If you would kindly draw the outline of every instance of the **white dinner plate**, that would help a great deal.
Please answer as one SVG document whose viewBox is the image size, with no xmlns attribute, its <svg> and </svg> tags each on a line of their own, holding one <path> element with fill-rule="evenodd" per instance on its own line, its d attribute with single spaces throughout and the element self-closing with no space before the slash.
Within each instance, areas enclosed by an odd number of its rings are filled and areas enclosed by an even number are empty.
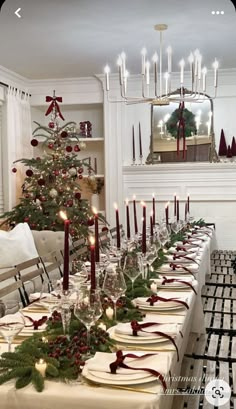
<svg viewBox="0 0 236 409">
<path fill-rule="evenodd" d="M 164 337 L 156 337 L 155 339 L 151 339 L 148 337 L 140 337 L 124 336 L 123 338 L 122 334 L 118 334 L 113 331 L 115 330 L 111 331 L 108 331 L 110 335 L 110 337 L 116 341 L 121 342 L 125 344 L 134 345 L 142 345 L 144 346 L 150 344 L 157 344 L 161 343 L 170 342 L 168 338 Z M 170 336 L 172 337 L 173 338 L 175 334 Z M 128 337 L 130 338 L 125 338 Z"/>
<path fill-rule="evenodd" d="M 140 379 L 133 380 L 135 379 L 120 380 L 120 381 L 116 378 L 116 374 L 112 375 L 114 378 L 114 380 L 103 379 L 96 376 L 91 373 L 85 365 L 83 369 L 82 374 L 87 379 L 96 383 L 107 385 L 136 385 L 140 384 L 149 383 L 157 380 L 157 378 L 151 375 L 150 374 L 147 378 L 143 377 Z"/>
<path fill-rule="evenodd" d="M 115 374 L 115 380 L 118 381 L 134 381 L 139 380 L 145 378 L 150 378 L 151 374 L 147 372 L 139 370 L 141 371 L 137 373 L 123 374 L 119 373 Z M 89 373 L 97 378 L 100 378 L 107 381 L 114 381 L 114 374 L 112 374 L 109 372 L 97 371 L 88 369 L 88 371 Z M 130 363 L 130 364 L 132 368 L 132 363 Z"/>
</svg>

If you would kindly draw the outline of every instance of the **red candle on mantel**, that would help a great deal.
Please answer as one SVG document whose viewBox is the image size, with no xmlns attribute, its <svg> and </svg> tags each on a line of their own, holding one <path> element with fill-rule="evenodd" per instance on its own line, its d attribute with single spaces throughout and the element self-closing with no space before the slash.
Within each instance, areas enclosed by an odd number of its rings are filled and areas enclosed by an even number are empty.
<svg viewBox="0 0 236 409">
<path fill-rule="evenodd" d="M 99 246 L 99 234 L 98 221 L 98 217 L 97 210 L 94 206 L 93 210 L 94 214 L 95 231 L 95 261 L 98 262 L 100 261 Z"/>
<path fill-rule="evenodd" d="M 142 142 L 141 129 L 141 125 L 139 121 L 139 149 L 140 157 L 144 156 L 142 154 Z"/>
<path fill-rule="evenodd" d="M 136 159 L 135 154 L 135 135 L 134 130 L 134 126 L 133 124 L 132 131 L 132 151 L 133 161 L 134 163 Z"/>
<path fill-rule="evenodd" d="M 155 225 L 155 196 L 153 192 L 153 200 L 152 198 L 153 210 L 152 217 L 153 225 Z"/>
<path fill-rule="evenodd" d="M 131 235 L 130 232 L 130 224 L 129 209 L 129 202 L 127 198 L 126 201 L 126 219 L 127 233 L 127 237 L 129 240 Z"/>
<path fill-rule="evenodd" d="M 94 237 L 90 237 L 90 254 L 91 272 L 90 276 L 91 286 L 91 290 L 95 290 L 96 288 L 96 284 L 95 267 L 95 241 Z"/>
<path fill-rule="evenodd" d="M 177 221 L 179 221 L 179 199 L 178 198 L 176 202 L 177 204 L 176 208 L 177 206 Z"/>
<path fill-rule="evenodd" d="M 169 223 L 169 202 L 168 202 L 165 207 L 165 211 L 166 225 L 170 224 Z"/>
<path fill-rule="evenodd" d="M 120 248 L 121 247 L 120 236 L 120 228 L 119 217 L 119 213 L 118 209 L 117 204 L 114 204 L 114 205 L 116 212 L 116 225 L 117 241 L 117 248 Z"/>
<path fill-rule="evenodd" d="M 174 215 L 176 218 L 177 212 L 177 201 L 176 192 L 174 195 Z"/>
<path fill-rule="evenodd" d="M 136 197 L 134 194 L 133 199 L 133 204 L 134 220 L 134 226 L 135 234 L 139 233 L 138 232 L 137 216 L 136 211 Z"/>
<path fill-rule="evenodd" d="M 142 227 L 142 253 L 145 254 L 146 254 L 146 204 L 143 202 L 141 202 L 141 204 L 143 207 L 143 218 L 142 222 L 143 220 Z"/>
<path fill-rule="evenodd" d="M 187 199 L 187 212 L 190 213 L 190 194 L 188 194 Z"/>
<path fill-rule="evenodd" d="M 151 210 L 150 215 L 150 235 L 153 236 L 153 213 Z"/>
<path fill-rule="evenodd" d="M 185 204 L 185 221 L 187 221 L 188 205 L 187 201 Z"/>
<path fill-rule="evenodd" d="M 60 217 L 64 220 L 64 257 L 63 276 L 63 281 L 62 285 L 63 287 L 63 291 L 68 291 L 69 285 L 69 231 L 70 221 L 67 217 L 66 213 L 62 211 L 59 212 Z"/>
</svg>

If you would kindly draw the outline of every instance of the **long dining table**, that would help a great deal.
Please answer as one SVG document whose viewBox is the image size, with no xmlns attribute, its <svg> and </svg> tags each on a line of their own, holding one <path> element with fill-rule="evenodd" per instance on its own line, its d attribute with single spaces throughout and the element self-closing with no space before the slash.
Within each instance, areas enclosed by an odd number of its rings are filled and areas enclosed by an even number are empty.
<svg viewBox="0 0 236 409">
<path fill-rule="evenodd" d="M 156 354 L 155 359 L 162 360 L 166 363 L 165 373 L 167 382 L 167 392 L 164 393 L 161 383 L 157 381 L 150 384 L 143 384 L 136 386 L 128 387 L 111 385 L 107 386 L 89 382 L 81 376 L 78 380 L 67 383 L 45 380 L 45 389 L 40 393 L 36 392 L 33 386 L 31 385 L 17 391 L 12 380 L 0 386 L 0 408 L 3 409 L 80 409 L 122 409 L 156 409 L 160 408 L 170 409 L 172 405 L 173 394 L 168 392 L 173 389 L 176 388 L 181 369 L 181 365 L 188 342 L 190 332 L 205 333 L 203 310 L 201 302 L 201 289 L 204 284 L 206 274 L 210 274 L 210 254 L 215 245 L 214 231 L 210 235 L 206 236 L 202 244 L 198 268 L 195 276 L 194 287 L 197 293 L 188 288 L 181 291 L 187 299 L 189 309 L 184 309 L 159 313 L 148 313 L 145 319 L 165 323 L 176 323 L 178 326 L 178 334 L 176 338 L 176 342 L 179 354 L 179 359 L 177 359 L 177 353 L 171 342 L 165 342 L 164 347 L 161 344 L 149 349 Z M 23 312 L 34 319 L 38 319 L 41 315 L 35 306 L 35 312 L 26 307 Z M 1 353 L 7 350 L 7 346 L 1 338 L 0 349 Z M 173 296 L 173 290 L 161 290 L 168 297 Z M 130 351 L 136 349 L 131 346 L 125 350 Z M 121 346 L 117 345 L 118 350 Z"/>
</svg>

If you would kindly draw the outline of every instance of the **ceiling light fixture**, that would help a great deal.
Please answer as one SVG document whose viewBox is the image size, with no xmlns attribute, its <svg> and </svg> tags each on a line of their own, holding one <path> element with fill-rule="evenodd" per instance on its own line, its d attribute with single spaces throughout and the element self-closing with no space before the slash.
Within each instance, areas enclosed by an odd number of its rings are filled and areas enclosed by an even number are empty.
<svg viewBox="0 0 236 409">
<path fill-rule="evenodd" d="M 123 102 L 130 104 L 150 102 L 154 105 L 168 105 L 171 101 L 179 102 L 183 101 L 190 102 L 203 102 L 206 94 L 206 84 L 207 68 L 202 66 L 202 56 L 198 49 L 190 53 L 187 62 L 183 59 L 179 62 L 180 70 L 180 85 L 179 92 L 174 91 L 175 95 L 173 94 L 172 85 L 172 49 L 170 46 L 166 49 L 167 55 L 167 70 L 164 74 L 163 67 L 163 32 L 169 27 L 165 24 L 159 24 L 154 27 L 159 33 L 160 38 L 159 49 L 159 55 L 155 52 L 152 58 L 152 64 L 147 59 L 147 52 L 144 47 L 141 52 L 141 79 L 142 93 L 141 97 L 128 96 L 127 91 L 127 86 L 129 74 L 126 67 L 126 56 L 124 52 L 120 54 L 117 61 L 119 77 L 121 101 L 107 99 L 111 102 Z M 217 93 L 218 79 L 218 72 L 219 64 L 216 59 L 212 65 L 214 72 L 214 95 L 211 99 L 215 98 Z M 185 70 L 190 71 L 191 83 L 191 92 L 184 87 L 184 74 Z M 110 73 L 110 69 L 107 64 L 105 68 L 106 91 L 109 97 L 110 83 L 109 79 Z M 152 85 L 150 78 L 151 64 L 153 68 L 153 78 Z M 153 91 L 153 96 L 150 95 Z"/>
</svg>

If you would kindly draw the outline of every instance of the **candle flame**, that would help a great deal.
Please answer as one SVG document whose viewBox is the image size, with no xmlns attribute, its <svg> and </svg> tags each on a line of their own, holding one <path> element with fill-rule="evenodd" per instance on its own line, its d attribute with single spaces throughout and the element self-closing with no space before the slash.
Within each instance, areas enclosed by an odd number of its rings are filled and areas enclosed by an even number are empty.
<svg viewBox="0 0 236 409">
<path fill-rule="evenodd" d="M 95 215 L 97 215 L 97 211 L 96 207 L 92 207 L 92 210 Z"/>
<path fill-rule="evenodd" d="M 59 213 L 59 215 L 64 221 L 68 219 L 67 216 L 66 212 L 65 212 L 61 210 Z"/>
<path fill-rule="evenodd" d="M 155 198 L 155 193 L 152 193 L 152 197 Z"/>
<path fill-rule="evenodd" d="M 95 238 L 92 236 L 90 236 L 89 239 L 90 244 L 93 245 L 95 244 Z"/>
<path fill-rule="evenodd" d="M 128 206 L 129 205 L 129 201 L 127 197 L 126 202 L 126 206 Z"/>
<path fill-rule="evenodd" d="M 114 206 L 115 210 L 119 210 L 118 209 L 117 203 L 114 203 Z"/>
<path fill-rule="evenodd" d="M 150 214 L 151 218 L 153 215 L 153 211 L 151 209 Z"/>
<path fill-rule="evenodd" d="M 144 207 L 146 207 L 146 203 L 143 201 L 141 201 L 140 204 Z"/>
<path fill-rule="evenodd" d="M 136 200 L 136 195 L 133 195 L 133 200 Z"/>
<path fill-rule="evenodd" d="M 39 359 L 38 363 L 40 364 L 44 364 L 45 363 L 44 359 L 40 358 L 42 359 Z"/>
</svg>

